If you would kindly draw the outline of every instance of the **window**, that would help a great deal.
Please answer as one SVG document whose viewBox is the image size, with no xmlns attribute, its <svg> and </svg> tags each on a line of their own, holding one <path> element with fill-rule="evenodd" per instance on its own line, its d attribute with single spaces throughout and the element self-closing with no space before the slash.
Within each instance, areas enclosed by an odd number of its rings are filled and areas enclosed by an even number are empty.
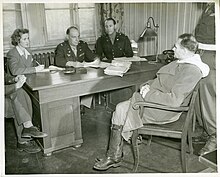
<svg viewBox="0 0 220 177">
<path fill-rule="evenodd" d="M 65 38 L 65 33 L 67 28 L 72 25 L 76 25 L 79 29 L 80 31 L 80 35 L 81 39 L 87 42 L 94 42 L 96 39 L 96 35 L 95 4 L 93 3 L 83 3 L 73 4 L 49 3 L 45 3 L 44 6 L 45 20 L 44 24 L 45 28 L 44 30 L 46 38 L 46 43 L 54 43 L 55 41 L 62 40 Z"/>
<path fill-rule="evenodd" d="M 10 38 L 13 32 L 16 28 L 22 28 L 23 25 L 22 22 L 21 8 L 20 4 L 8 3 L 4 3 L 3 6 L 3 36 L 4 46 L 7 46 L 9 48 L 11 40 Z"/>
</svg>

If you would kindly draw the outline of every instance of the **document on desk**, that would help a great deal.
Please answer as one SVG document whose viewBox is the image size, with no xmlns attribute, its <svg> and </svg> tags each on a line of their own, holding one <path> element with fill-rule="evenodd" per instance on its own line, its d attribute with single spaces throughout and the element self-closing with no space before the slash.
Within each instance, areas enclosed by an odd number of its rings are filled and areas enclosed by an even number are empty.
<svg viewBox="0 0 220 177">
<path fill-rule="evenodd" d="M 51 65 L 50 65 L 49 68 L 50 71 L 61 71 L 66 69 L 64 68 L 59 67 Z"/>
<path fill-rule="evenodd" d="M 147 59 L 138 57 L 139 56 L 135 56 L 131 57 L 124 57 L 114 58 L 114 60 L 119 61 L 131 61 L 129 62 L 136 61 L 147 61 Z"/>
<path fill-rule="evenodd" d="M 46 68 L 42 70 L 37 72 L 38 73 L 50 72 L 49 68 Z"/>
<path fill-rule="evenodd" d="M 91 62 L 88 62 L 84 63 L 83 67 L 87 67 L 100 68 L 107 68 L 110 64 L 111 63 L 104 62 L 100 62 L 99 64 Z"/>
<path fill-rule="evenodd" d="M 129 70 L 132 63 L 127 61 L 117 61 L 113 60 L 110 66 L 107 67 L 104 71 L 104 73 L 108 75 L 112 75 L 121 76 L 121 77 Z"/>
</svg>

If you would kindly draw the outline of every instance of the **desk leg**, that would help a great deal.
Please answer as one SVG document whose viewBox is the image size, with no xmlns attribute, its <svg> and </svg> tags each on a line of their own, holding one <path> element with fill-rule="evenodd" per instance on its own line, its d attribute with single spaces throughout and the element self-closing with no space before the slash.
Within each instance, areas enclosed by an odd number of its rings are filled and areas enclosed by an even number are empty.
<svg viewBox="0 0 220 177">
<path fill-rule="evenodd" d="M 74 146 L 79 146 L 83 143 L 82 136 L 81 128 L 80 105 L 80 101 L 78 96 L 73 98 L 69 98 L 65 99 L 41 104 L 37 101 L 33 102 L 34 114 L 34 121 L 33 119 L 34 124 L 41 128 L 42 131 L 47 133 L 49 135 L 43 139 L 39 139 L 40 145 L 42 146 L 44 154 L 50 154 L 54 151 L 62 149 L 67 147 Z"/>
</svg>

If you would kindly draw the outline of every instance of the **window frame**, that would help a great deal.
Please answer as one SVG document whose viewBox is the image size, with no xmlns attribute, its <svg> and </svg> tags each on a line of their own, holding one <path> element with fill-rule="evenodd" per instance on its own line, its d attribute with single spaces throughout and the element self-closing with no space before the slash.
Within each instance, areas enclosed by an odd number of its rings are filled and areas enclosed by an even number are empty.
<svg viewBox="0 0 220 177">
<path fill-rule="evenodd" d="M 21 3 L 13 3 L 14 7 L 15 8 L 11 8 L 5 9 L 3 5 L 2 7 L 2 11 L 3 19 L 2 17 L 3 23 L 3 42 L 4 50 L 6 49 L 10 49 L 12 45 L 11 44 L 10 37 L 9 40 L 4 36 L 4 19 L 3 21 L 4 16 L 4 12 L 14 12 L 15 14 L 15 21 L 13 22 L 17 23 L 15 25 L 17 29 L 19 21 L 22 23 L 20 24 L 22 28 L 24 26 L 22 14 L 22 7 Z M 20 18 L 18 17 L 16 13 L 17 13 L 20 12 Z M 19 5 L 20 8 L 18 8 L 17 9 L 16 4 Z M 9 3 L 4 3 L 7 4 Z M 15 30 L 14 28 L 13 30 Z"/>
<path fill-rule="evenodd" d="M 63 8 L 64 9 L 69 9 L 70 17 L 70 26 L 75 25 L 79 28 L 79 32 L 80 31 L 79 16 L 79 9 L 94 9 L 95 14 L 94 23 L 95 27 L 96 25 L 96 5 L 94 2 L 94 7 L 79 7 L 78 4 L 80 3 L 69 3 L 69 8 Z M 45 8 L 45 3 L 43 3 L 42 6 L 42 13 L 43 27 L 43 31 L 45 38 L 45 45 L 56 45 L 64 40 L 65 39 L 58 39 L 52 40 L 48 39 L 47 25 L 46 20 L 46 10 L 58 10 L 63 9 L 61 8 Z M 92 36 L 88 37 L 80 38 L 81 40 L 85 41 L 90 44 L 95 44 L 97 37 L 97 30 L 98 29 L 94 28 L 94 33 L 95 35 L 91 37 Z M 93 38 L 94 38 L 94 40 L 90 40 Z M 65 34 L 65 31 L 64 32 Z"/>
</svg>

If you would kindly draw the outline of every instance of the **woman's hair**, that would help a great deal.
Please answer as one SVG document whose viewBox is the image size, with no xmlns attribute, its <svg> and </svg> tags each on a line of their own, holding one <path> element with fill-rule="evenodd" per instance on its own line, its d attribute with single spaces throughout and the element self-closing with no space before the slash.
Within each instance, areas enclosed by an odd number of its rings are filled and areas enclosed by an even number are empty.
<svg viewBox="0 0 220 177">
<path fill-rule="evenodd" d="M 186 48 L 190 51 L 195 52 L 198 50 L 198 43 L 195 38 L 192 34 L 185 33 L 181 35 L 180 34 L 179 39 L 182 39 L 180 43 L 182 46 Z"/>
<path fill-rule="evenodd" d="M 22 34 L 30 33 L 29 32 L 29 30 L 27 29 L 16 29 L 13 33 L 11 37 L 11 44 L 15 46 L 17 46 L 20 41 Z"/>
</svg>

